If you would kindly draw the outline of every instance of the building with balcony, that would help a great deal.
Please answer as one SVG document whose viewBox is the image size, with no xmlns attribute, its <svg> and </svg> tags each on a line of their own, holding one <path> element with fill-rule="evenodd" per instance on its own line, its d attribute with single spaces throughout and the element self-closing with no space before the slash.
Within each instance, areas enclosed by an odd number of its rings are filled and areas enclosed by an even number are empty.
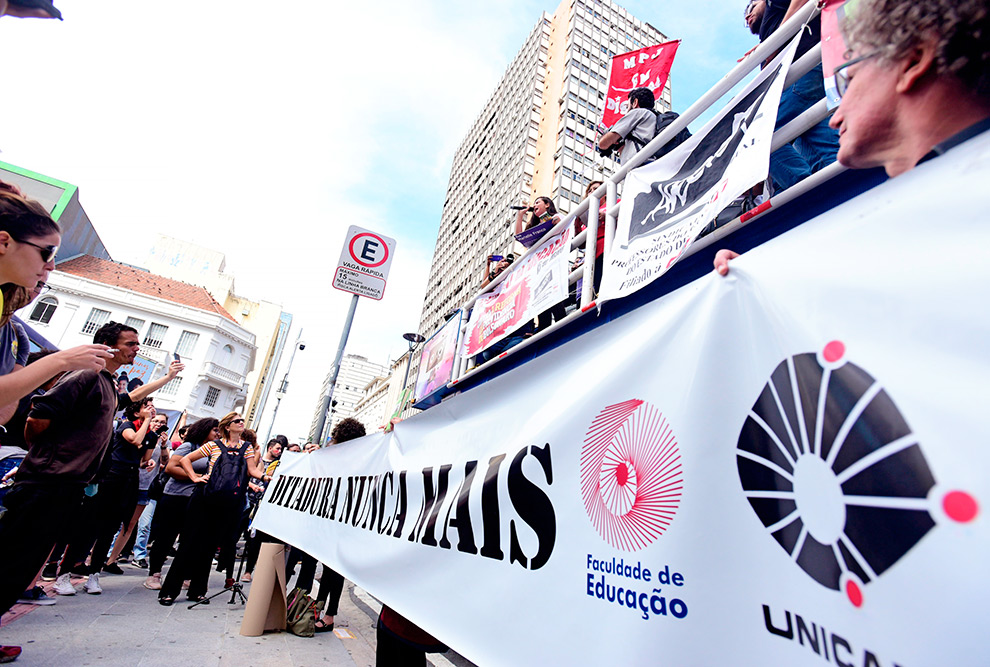
<svg viewBox="0 0 990 667">
<path fill-rule="evenodd" d="M 609 0 L 564 0 L 552 15 L 544 12 L 511 63 L 454 155 L 446 197 L 418 331 L 428 337 L 440 327 L 447 316 L 478 291 L 487 255 L 513 252 L 512 228 L 516 214 L 507 207 L 548 195 L 564 215 L 582 201 L 587 183 L 613 173 L 618 163 L 596 155 L 597 128 L 605 106 L 609 68 L 613 56 L 668 41 L 660 31 Z M 671 108 L 669 83 L 655 106 L 659 111 Z"/>
<path fill-rule="evenodd" d="M 92 342 L 93 333 L 108 321 L 124 322 L 138 330 L 141 344 L 139 362 L 122 370 L 147 381 L 161 376 L 176 354 L 187 365 L 182 374 L 155 394 L 156 406 L 188 412 L 189 418 L 220 417 L 231 411 L 243 412 L 248 398 L 248 374 L 254 366 L 257 346 L 255 335 L 245 328 L 203 288 L 167 278 L 130 266 L 91 256 L 81 256 L 60 263 L 48 278 L 50 290 L 17 314 L 60 349 Z"/>
<path fill-rule="evenodd" d="M 205 288 L 242 327 L 254 334 L 257 346 L 256 362 L 247 372 L 247 388 L 248 396 L 244 411 L 244 415 L 249 428 L 260 429 L 263 413 L 268 403 L 292 322 L 292 314 L 283 311 L 281 305 L 263 300 L 256 300 L 236 294 L 234 277 L 226 272 L 226 258 L 223 253 L 186 241 L 160 234 L 143 261 L 143 266 L 158 274 Z"/>
</svg>

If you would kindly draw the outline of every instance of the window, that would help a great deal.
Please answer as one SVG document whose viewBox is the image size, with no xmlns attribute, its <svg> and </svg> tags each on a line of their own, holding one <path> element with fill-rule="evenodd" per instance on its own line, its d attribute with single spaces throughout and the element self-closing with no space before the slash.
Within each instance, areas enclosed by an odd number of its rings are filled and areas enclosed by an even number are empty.
<svg viewBox="0 0 990 667">
<path fill-rule="evenodd" d="M 180 377 L 176 377 L 158 390 L 158 395 L 167 395 L 171 396 L 178 393 L 179 385 L 181 384 L 182 378 Z"/>
<path fill-rule="evenodd" d="M 82 329 L 81 333 L 86 334 L 92 334 L 109 320 L 110 312 L 97 308 L 92 308 L 90 313 Z"/>
<path fill-rule="evenodd" d="M 43 324 L 48 324 L 58 305 L 56 297 L 43 297 L 36 305 L 29 317 L 30 320 Z"/>
<path fill-rule="evenodd" d="M 216 361 L 217 364 L 224 368 L 231 368 L 233 355 L 234 351 L 232 346 L 228 344 L 223 347 L 218 354 Z"/>
<path fill-rule="evenodd" d="M 199 337 L 199 334 L 187 331 L 183 331 L 180 336 L 177 348 L 176 349 L 176 353 L 184 357 L 188 357 L 192 356 L 194 350 Z"/>
<path fill-rule="evenodd" d="M 213 386 L 209 386 L 204 400 L 204 405 L 207 407 L 213 407 L 217 404 L 221 391 L 219 388 Z"/>
<path fill-rule="evenodd" d="M 142 344 L 154 348 L 162 348 L 163 340 L 168 329 L 169 328 L 165 325 L 152 322 Z"/>
<path fill-rule="evenodd" d="M 125 321 L 125 325 L 133 328 L 139 332 L 142 330 L 145 323 L 145 320 L 138 318 L 128 316 Z"/>
</svg>

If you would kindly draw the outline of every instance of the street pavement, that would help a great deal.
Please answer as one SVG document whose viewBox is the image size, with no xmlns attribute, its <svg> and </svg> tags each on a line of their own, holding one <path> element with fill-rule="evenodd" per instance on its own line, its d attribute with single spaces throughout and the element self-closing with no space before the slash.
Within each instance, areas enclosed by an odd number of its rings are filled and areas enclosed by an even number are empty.
<svg viewBox="0 0 990 667">
<path fill-rule="evenodd" d="M 80 591 L 74 596 L 55 596 L 50 581 L 43 586 L 58 602 L 52 606 L 17 605 L 4 617 L 0 631 L 0 645 L 20 645 L 24 651 L 15 663 L 18 667 L 44 666 L 157 667 L 213 667 L 220 666 L 281 667 L 321 665 L 371 667 L 375 664 L 375 625 L 380 604 L 367 593 L 348 582 L 341 597 L 340 611 L 335 620 L 335 631 L 304 639 L 286 632 L 266 634 L 260 637 L 245 637 L 238 634 L 245 607 L 242 603 L 228 604 L 231 596 L 228 592 L 211 600 L 211 604 L 189 609 L 182 595 L 171 608 L 157 604 L 157 592 L 142 587 L 146 572 L 125 564 L 123 575 L 101 574 L 102 595 L 87 595 L 82 588 L 85 578 L 73 579 Z M 451 653 L 447 657 L 430 654 L 427 659 L 437 667 L 471 664 Z M 211 594 L 222 589 L 224 576 L 213 571 L 210 581 Z"/>
</svg>

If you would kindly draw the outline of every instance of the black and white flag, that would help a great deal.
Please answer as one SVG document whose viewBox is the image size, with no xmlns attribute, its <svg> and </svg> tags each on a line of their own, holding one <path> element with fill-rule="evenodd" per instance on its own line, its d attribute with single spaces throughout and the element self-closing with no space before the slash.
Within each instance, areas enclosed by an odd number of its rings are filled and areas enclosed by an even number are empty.
<svg viewBox="0 0 990 667">
<path fill-rule="evenodd" d="M 760 74 L 699 132 L 656 162 L 631 171 L 625 179 L 615 237 L 605 265 L 598 303 L 630 295 L 664 274 L 687 249 L 701 231 L 730 203 L 754 185 L 767 177 L 771 144 L 780 96 L 798 41 L 794 40 Z"/>
</svg>

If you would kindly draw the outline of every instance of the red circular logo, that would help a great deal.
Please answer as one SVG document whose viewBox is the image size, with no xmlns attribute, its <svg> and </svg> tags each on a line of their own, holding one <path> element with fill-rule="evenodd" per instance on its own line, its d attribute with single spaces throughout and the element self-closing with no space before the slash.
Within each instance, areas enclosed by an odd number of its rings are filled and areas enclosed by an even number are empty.
<svg viewBox="0 0 990 667">
<path fill-rule="evenodd" d="M 633 399 L 604 408 L 589 427 L 581 454 L 581 487 L 585 508 L 592 523 L 601 536 L 614 547 L 628 551 L 637 551 L 649 546 L 668 528 L 678 509 L 683 486 L 682 470 L 677 442 L 667 421 L 655 407 L 641 400 Z"/>
<path fill-rule="evenodd" d="M 354 261 L 367 268 L 374 268 L 382 265 L 388 260 L 389 254 L 388 246 L 382 238 L 370 232 L 364 232 L 356 235 L 351 239 L 348 248 L 349 253 Z M 372 241 L 363 245 L 362 250 L 358 251 L 355 248 L 359 241 L 366 238 Z M 373 255 L 374 259 L 368 260 L 367 255 L 370 251 Z"/>
</svg>

